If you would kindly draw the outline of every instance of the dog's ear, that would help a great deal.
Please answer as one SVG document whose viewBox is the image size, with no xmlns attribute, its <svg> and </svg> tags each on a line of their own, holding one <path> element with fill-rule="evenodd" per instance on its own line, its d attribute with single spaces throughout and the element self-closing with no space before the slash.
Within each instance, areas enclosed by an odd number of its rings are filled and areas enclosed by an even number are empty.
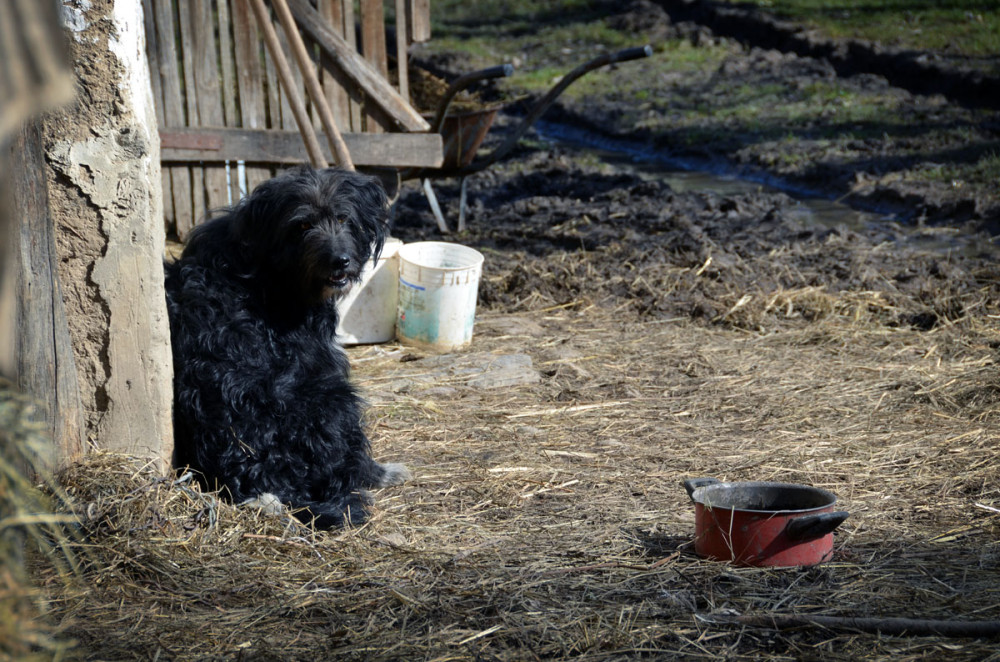
<svg viewBox="0 0 1000 662">
<path fill-rule="evenodd" d="M 363 187 L 362 202 L 359 212 L 371 219 L 371 223 L 360 223 L 365 233 L 364 239 L 365 244 L 371 247 L 373 260 L 377 261 L 389 232 L 389 201 L 384 187 L 379 179 L 375 177 L 366 176 L 367 181 Z"/>
<path fill-rule="evenodd" d="M 234 208 L 230 223 L 230 235 L 240 247 L 244 257 L 249 263 L 257 263 L 262 256 L 257 254 L 273 244 L 272 240 L 286 213 L 293 189 L 289 185 L 300 178 L 311 169 L 300 167 L 296 167 L 274 178 L 265 181 L 260 184 Z"/>
</svg>

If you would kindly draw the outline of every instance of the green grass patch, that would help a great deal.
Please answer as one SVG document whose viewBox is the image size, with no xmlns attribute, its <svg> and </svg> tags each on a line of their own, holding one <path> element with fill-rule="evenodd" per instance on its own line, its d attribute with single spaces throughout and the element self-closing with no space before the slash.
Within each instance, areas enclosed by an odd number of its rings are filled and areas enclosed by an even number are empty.
<svg viewBox="0 0 1000 662">
<path fill-rule="evenodd" d="M 1000 0 L 842 0 L 832 3 L 827 0 L 750 0 L 751 3 L 776 15 L 820 30 L 831 37 L 842 38 L 857 38 L 907 49 L 932 50 L 955 54 L 981 57 L 1000 54 Z"/>
<path fill-rule="evenodd" d="M 996 186 L 1000 179 L 1000 145 L 994 144 L 989 149 L 985 149 L 978 159 L 969 163 L 940 165 L 923 171 L 927 179 L 949 182 L 957 186 L 968 184 Z"/>
</svg>

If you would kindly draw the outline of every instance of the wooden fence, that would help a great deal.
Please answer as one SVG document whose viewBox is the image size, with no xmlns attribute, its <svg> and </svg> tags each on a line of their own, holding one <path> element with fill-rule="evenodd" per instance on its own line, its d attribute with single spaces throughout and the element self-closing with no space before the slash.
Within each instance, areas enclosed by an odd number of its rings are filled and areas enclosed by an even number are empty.
<svg viewBox="0 0 1000 662">
<path fill-rule="evenodd" d="M 274 61 L 265 46 L 248 0 L 143 0 L 148 55 L 161 140 L 165 222 L 182 240 L 207 211 L 230 204 L 282 166 L 309 160 L 290 106 L 288 90 L 280 84 Z M 394 0 L 396 44 L 391 57 L 387 48 L 384 0 L 287 0 L 319 74 L 323 90 L 355 166 L 404 167 L 439 167 L 442 162 L 441 137 L 427 132 L 429 125 L 409 104 L 406 48 L 411 42 L 429 39 L 429 0 Z M 293 66 L 297 95 L 308 100 L 300 72 Z M 286 34 L 276 25 L 287 59 L 292 62 Z M 316 132 L 322 131 L 315 107 L 308 106 Z M 390 71 L 395 72 L 396 85 L 390 85 Z"/>
</svg>

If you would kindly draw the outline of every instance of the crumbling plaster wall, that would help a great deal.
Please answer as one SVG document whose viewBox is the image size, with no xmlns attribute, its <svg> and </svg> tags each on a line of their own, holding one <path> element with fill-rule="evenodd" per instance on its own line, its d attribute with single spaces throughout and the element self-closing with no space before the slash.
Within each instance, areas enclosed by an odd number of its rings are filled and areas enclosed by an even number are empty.
<svg viewBox="0 0 1000 662">
<path fill-rule="evenodd" d="M 90 447 L 121 451 L 168 460 L 172 447 L 171 404 L 172 367 L 163 286 L 164 237 L 158 131 L 146 59 L 141 0 L 64 0 L 64 24 L 69 33 L 77 86 L 75 103 L 45 119 L 45 135 L 50 203 L 56 230 L 59 271 L 77 368 L 86 439 Z"/>
</svg>

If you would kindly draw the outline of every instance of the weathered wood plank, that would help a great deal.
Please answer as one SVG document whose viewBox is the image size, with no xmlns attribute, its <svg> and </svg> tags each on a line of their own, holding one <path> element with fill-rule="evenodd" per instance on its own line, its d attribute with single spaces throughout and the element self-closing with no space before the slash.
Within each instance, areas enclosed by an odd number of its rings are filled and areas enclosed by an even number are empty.
<svg viewBox="0 0 1000 662">
<path fill-rule="evenodd" d="M 340 78 L 331 71 L 326 61 L 328 57 L 320 53 L 321 83 L 325 91 L 336 120 L 343 131 L 361 130 L 352 123 L 351 110 L 351 99 L 345 88 L 344 83 L 347 79 L 341 74 Z M 318 6 L 318 12 L 328 27 L 334 32 L 343 37 L 345 33 L 345 0 L 320 0 Z M 353 3 L 351 3 L 350 11 L 353 24 Z"/>
<path fill-rule="evenodd" d="M 186 122 L 183 100 L 181 92 L 179 64 L 176 48 L 176 28 L 171 0 L 152 0 L 157 42 L 156 66 L 150 69 L 159 72 L 163 98 L 163 123 L 168 126 L 184 126 Z M 173 214 L 169 219 L 176 228 L 185 228 L 190 229 L 193 225 L 193 204 L 191 188 L 190 167 L 176 167 L 164 169 L 169 175 L 169 188 L 164 190 L 164 198 L 170 198 Z"/>
<path fill-rule="evenodd" d="M 196 99 L 200 126 L 208 126 L 221 127 L 226 125 L 222 102 L 216 37 L 215 32 L 216 22 L 213 16 L 211 0 L 190 0 L 193 14 L 191 35 L 193 39 L 195 68 L 194 72 Z M 207 166 L 203 168 L 205 185 L 205 210 L 197 210 L 197 219 L 206 216 L 209 210 L 227 206 L 229 201 L 227 176 L 224 165 Z"/>
<path fill-rule="evenodd" d="M 335 66 L 343 71 L 361 88 L 369 99 L 379 106 L 396 122 L 408 131 L 425 131 L 430 128 L 428 122 L 413 109 L 372 65 L 348 46 L 344 39 L 329 29 L 307 0 L 289 0 L 288 4 L 301 30 L 319 44 Z"/>
<path fill-rule="evenodd" d="M 235 56 L 240 65 L 237 71 L 241 124 L 244 129 L 255 130 L 264 130 L 267 126 L 267 116 L 261 40 L 247 0 L 234 0 L 232 16 L 233 22 Z M 272 176 L 270 167 L 253 167 L 247 166 L 245 170 L 247 190 L 252 190 L 259 184 Z M 168 124 L 165 126 L 180 126 Z"/>
<path fill-rule="evenodd" d="M 359 4 L 361 24 L 362 48 L 362 53 L 364 57 L 374 68 L 383 79 L 388 79 L 388 69 L 383 0 L 360 0 Z M 366 118 L 365 128 L 367 132 L 376 133 L 383 131 L 377 115 L 369 112 Z"/>
<path fill-rule="evenodd" d="M 161 160 L 165 163 L 243 161 L 250 163 L 276 163 L 289 164 L 305 162 L 308 158 L 299 133 L 295 131 L 191 128 L 161 128 Z M 443 164 L 442 140 L 439 134 L 419 133 L 395 133 L 389 134 L 347 133 L 342 135 L 356 165 L 364 166 L 417 167 L 437 168 Z M 328 160 L 332 156 L 325 150 Z"/>
<path fill-rule="evenodd" d="M 195 79 L 194 44 L 195 40 L 193 23 L 197 21 L 193 6 L 194 0 L 177 0 L 178 21 L 180 32 L 184 88 L 184 103 L 187 114 L 187 126 L 201 126 L 197 96 L 197 85 Z M 178 235 L 183 241 L 208 207 L 205 192 L 204 172 L 202 168 L 192 166 L 190 170 L 191 185 L 190 202 L 192 209 L 191 217 L 186 219 L 184 224 L 178 221 L 176 228 Z"/>
<path fill-rule="evenodd" d="M 235 76 L 234 48 L 232 34 L 232 21 L 229 0 L 216 0 L 216 6 L 218 15 L 220 58 L 222 77 L 222 101 L 225 120 L 225 126 L 234 127 L 240 126 L 236 106 L 237 86 Z M 229 198 L 232 202 L 240 199 L 239 180 L 235 173 L 236 164 L 230 164 L 230 170 L 231 176 L 227 176 L 229 188 Z"/>
<path fill-rule="evenodd" d="M 395 0 L 396 51 L 396 55 L 398 78 L 398 86 L 400 94 L 405 100 L 410 101 L 408 81 L 408 48 L 409 42 L 406 15 L 407 0 Z"/>
<path fill-rule="evenodd" d="M 287 85 L 281 78 L 281 70 L 279 65 L 275 71 L 279 77 L 274 79 L 281 99 L 281 120 L 280 127 L 289 130 L 298 128 L 295 116 L 294 97 L 288 86 L 294 87 L 294 93 L 303 104 L 303 108 L 308 108 L 301 74 L 296 66 L 289 64 L 290 79 Z M 288 63 L 291 59 L 290 45 L 286 33 L 282 30 L 275 29 L 282 54 Z M 272 5 L 268 2 L 267 7 L 270 12 Z M 276 57 L 274 64 L 278 65 Z"/>
<path fill-rule="evenodd" d="M 284 0 L 271 0 L 274 10 L 287 38 L 307 91 L 321 122 L 336 163 L 348 170 L 355 169 L 349 151 L 344 142 L 320 84 L 314 61 L 310 57 L 304 41 Z"/>
<path fill-rule="evenodd" d="M 407 6 L 407 20 L 410 43 L 422 43 L 431 39 L 430 0 L 406 0 Z"/>
<path fill-rule="evenodd" d="M 359 133 L 363 131 L 363 97 L 356 83 L 333 62 L 333 70 L 337 72 L 339 83 L 348 93 L 351 100 L 350 106 L 351 112 L 351 124 L 354 132 Z M 356 20 L 353 0 L 341 0 L 344 20 L 342 31 L 345 40 L 351 52 L 357 52 L 357 32 L 355 28 Z M 321 45 L 321 54 L 328 60 L 330 59 Z"/>
<path fill-rule="evenodd" d="M 155 11 L 151 0 L 143 0 L 143 8 L 144 26 L 147 44 L 147 58 L 151 74 L 150 78 L 154 101 L 154 106 L 158 126 L 165 126 L 163 84 L 161 76 L 156 74 L 160 48 L 156 29 L 155 16 Z M 164 225 L 167 229 L 173 222 L 174 216 L 170 168 L 161 168 L 161 180 L 163 207 Z"/>
</svg>

